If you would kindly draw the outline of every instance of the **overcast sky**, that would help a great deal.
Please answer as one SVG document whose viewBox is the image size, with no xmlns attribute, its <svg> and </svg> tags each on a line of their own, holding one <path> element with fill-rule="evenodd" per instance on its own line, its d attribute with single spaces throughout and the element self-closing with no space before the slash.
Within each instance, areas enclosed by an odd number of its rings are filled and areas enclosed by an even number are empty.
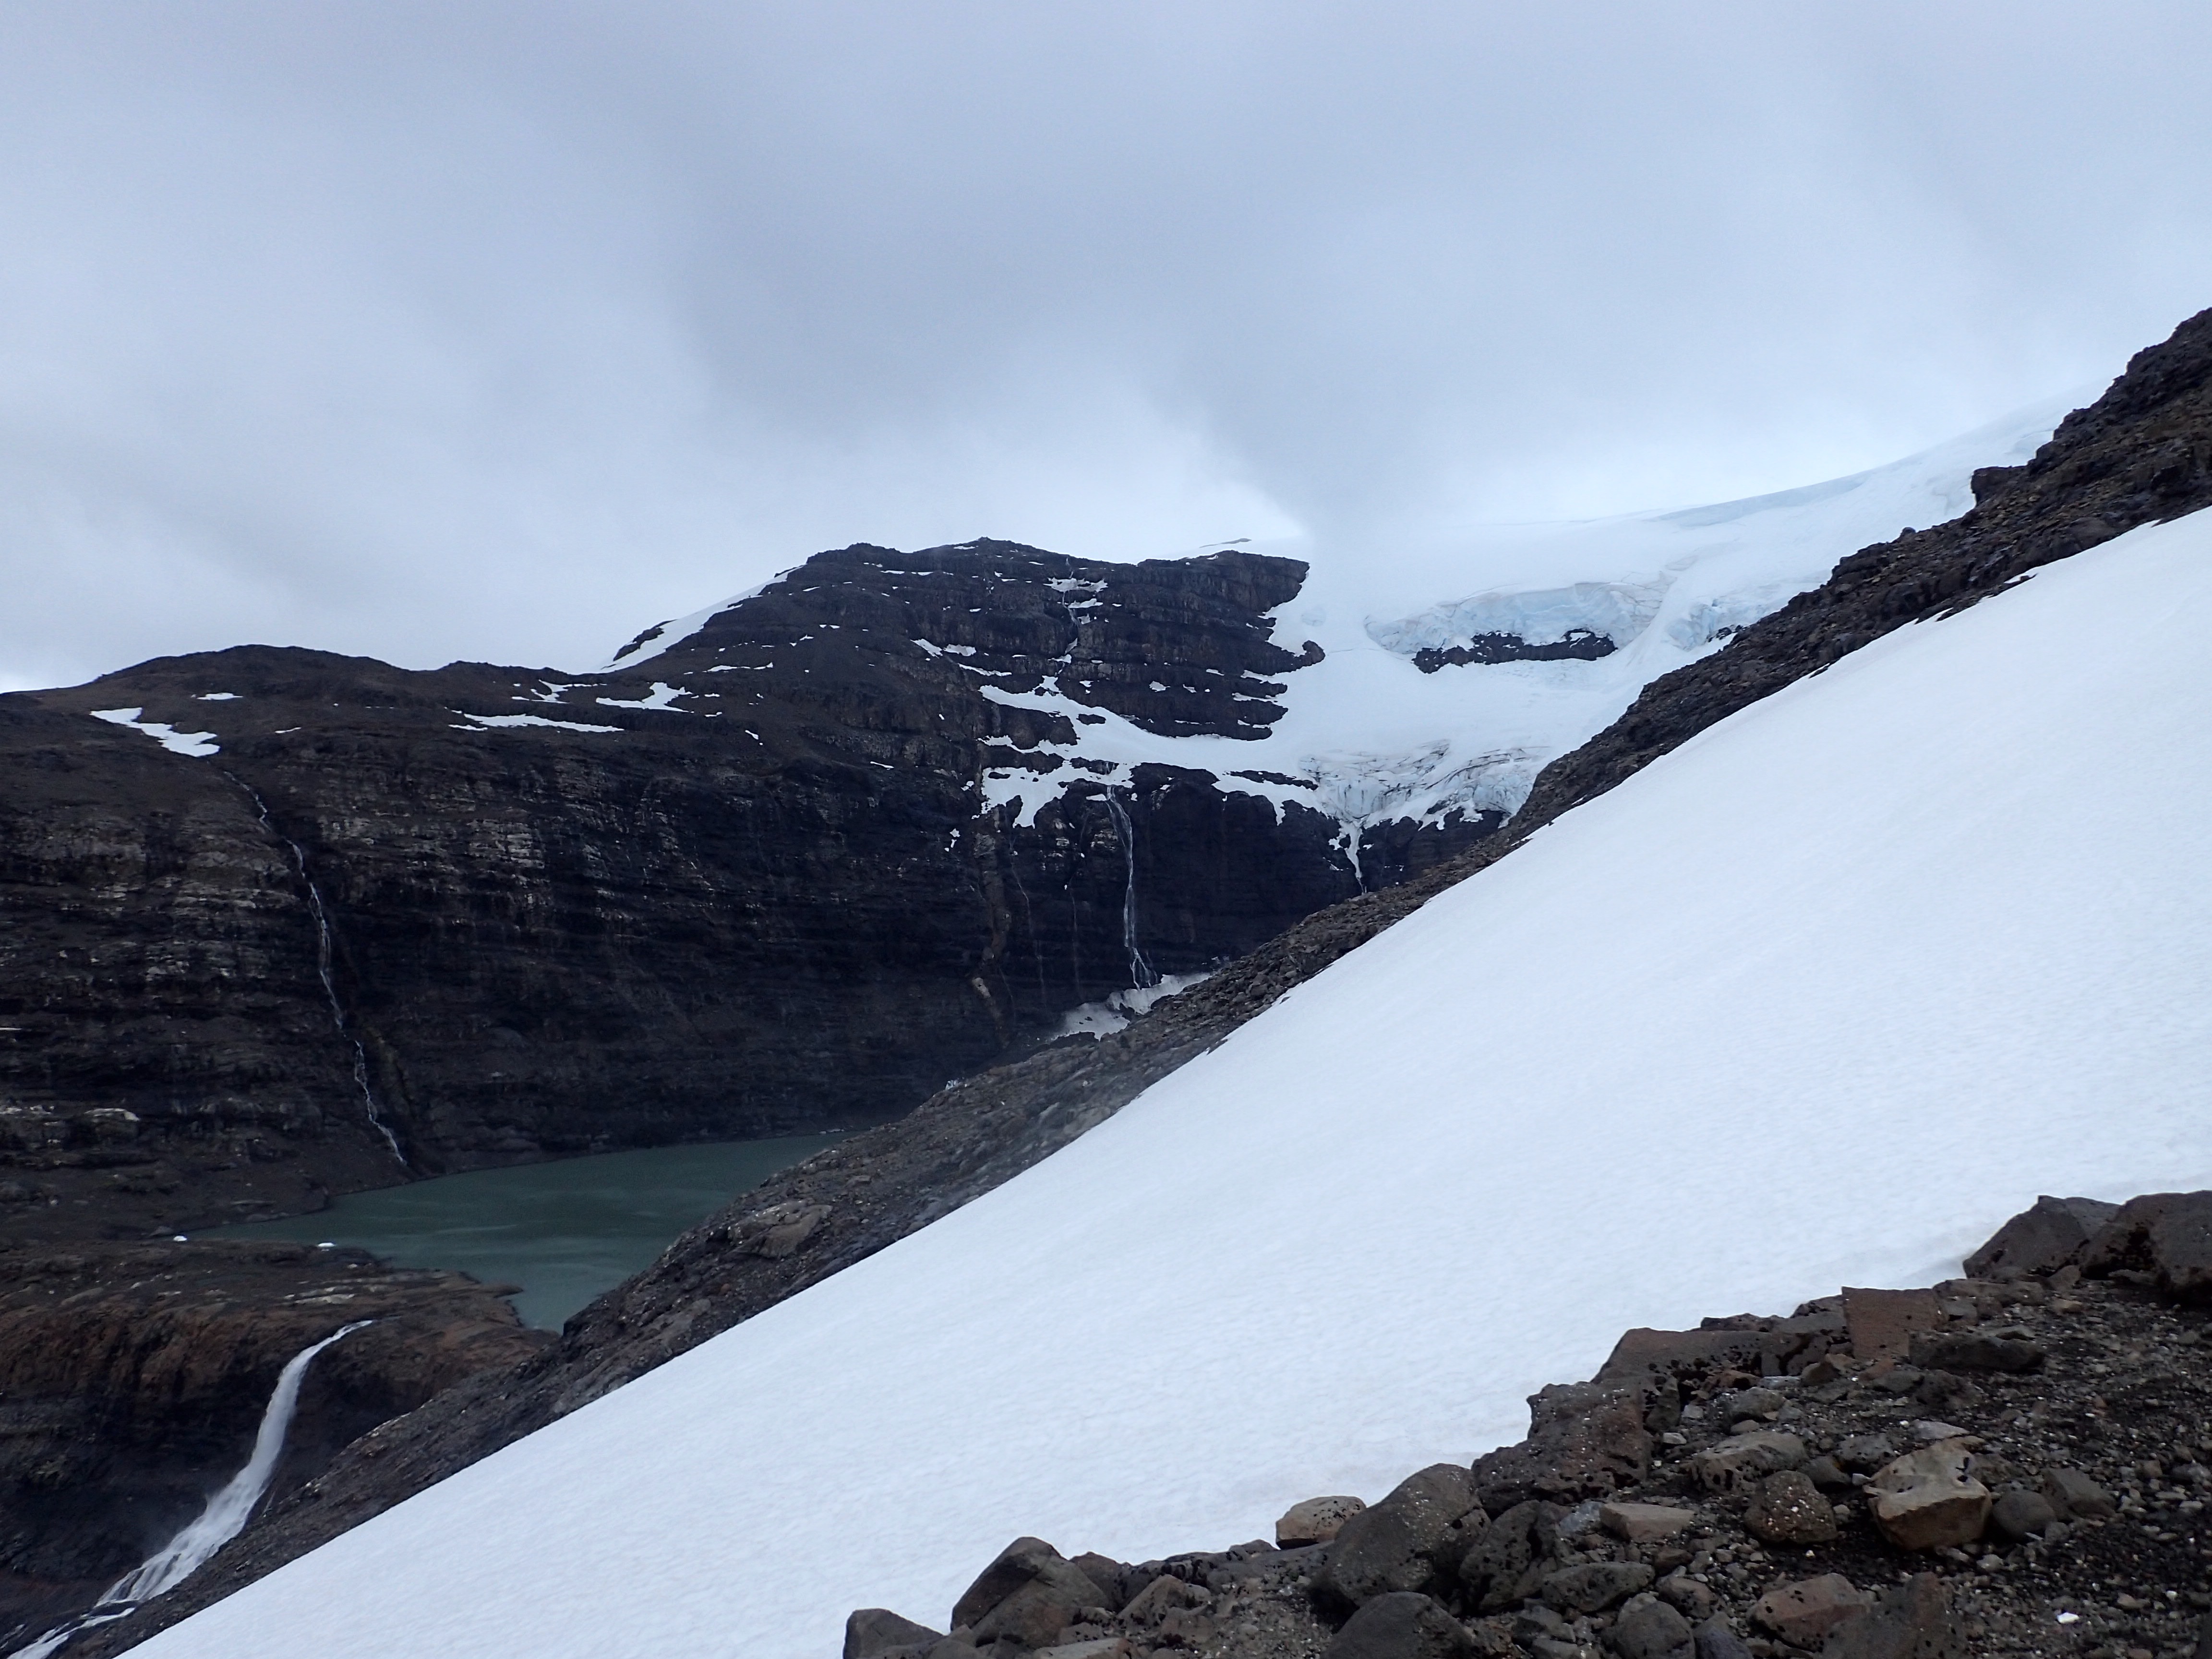
<svg viewBox="0 0 2212 1659">
<path fill-rule="evenodd" d="M 433 665 L 457 657 L 585 666 L 649 622 L 715 600 L 820 549 L 863 538 L 908 548 L 988 533 L 1115 559 L 1302 531 L 1336 557 L 1388 559 L 1393 538 L 1463 521 L 1593 514 L 1748 495 L 1878 464 L 2117 368 L 2212 297 L 2212 9 L 2197 3 L 1485 4 L 994 3 L 243 3 L 3 0 L 0 30 L 0 685 L 68 683 L 152 655 L 264 640 Z"/>
</svg>

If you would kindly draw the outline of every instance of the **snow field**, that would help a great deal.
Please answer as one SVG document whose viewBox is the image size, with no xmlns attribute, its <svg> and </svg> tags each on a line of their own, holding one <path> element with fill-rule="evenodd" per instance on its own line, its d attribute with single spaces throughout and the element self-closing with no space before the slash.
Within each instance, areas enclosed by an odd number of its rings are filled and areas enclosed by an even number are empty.
<svg viewBox="0 0 2212 1659">
<path fill-rule="evenodd" d="M 144 1645 L 146 1656 L 631 1655 L 824 1659 L 853 1606 L 884 1604 L 933 1624 L 1003 1543 L 1023 1532 L 1131 1559 L 1261 1536 L 1288 1503 L 1323 1492 L 1377 1496 L 1413 1468 L 1519 1437 L 1534 1388 L 1590 1374 L 1624 1328 L 1790 1307 L 1843 1285 L 1929 1282 L 2039 1191 L 2105 1196 L 2212 1184 L 2212 666 L 2198 620 L 2212 605 L 2212 514 L 2124 536 L 1954 618 L 1905 629 L 1709 731 L 1337 963 L 1079 1140 L 995 1192 L 344 1536 Z"/>
</svg>

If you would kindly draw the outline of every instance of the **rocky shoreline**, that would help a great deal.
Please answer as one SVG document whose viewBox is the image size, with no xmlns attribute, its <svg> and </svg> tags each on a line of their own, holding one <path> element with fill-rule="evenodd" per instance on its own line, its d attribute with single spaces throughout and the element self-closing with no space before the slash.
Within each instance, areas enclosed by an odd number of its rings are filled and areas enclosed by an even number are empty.
<svg viewBox="0 0 2212 1659">
<path fill-rule="evenodd" d="M 1949 1659 L 1949 1656 L 2179 1659 L 2211 1653 L 2212 1478 L 2212 1193 L 2147 1195 L 2122 1206 L 2044 1198 L 1966 1261 L 1965 1276 L 1925 1290 L 1846 1289 L 1780 1316 L 1711 1318 L 1696 1331 L 1631 1330 L 1593 1379 L 1533 1395 L 1530 1437 L 1474 1461 L 1420 1469 L 1376 1503 L 1332 1495 L 1293 1504 L 1269 1539 L 1133 1565 L 1020 1538 L 985 1569 L 938 1631 L 885 1609 L 860 1609 L 848 1619 L 843 1659 L 1455 1659 L 1525 1655 L 1534 1659 Z"/>
</svg>

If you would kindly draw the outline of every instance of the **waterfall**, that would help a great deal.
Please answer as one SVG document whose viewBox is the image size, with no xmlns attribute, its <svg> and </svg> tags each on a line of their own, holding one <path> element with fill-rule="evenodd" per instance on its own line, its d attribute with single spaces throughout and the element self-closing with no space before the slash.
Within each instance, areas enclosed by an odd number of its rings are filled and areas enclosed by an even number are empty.
<svg viewBox="0 0 2212 1659">
<path fill-rule="evenodd" d="M 1128 814 L 1112 787 L 1109 787 L 1104 798 L 1124 853 L 1126 876 L 1122 917 L 1124 941 L 1133 986 L 1140 989 L 1158 984 L 1159 977 L 1141 951 L 1138 941 L 1138 917 L 1133 833 Z"/>
<path fill-rule="evenodd" d="M 310 874 L 303 848 L 277 830 L 262 797 L 252 787 L 232 776 L 256 805 L 261 825 L 289 848 L 307 894 L 318 932 L 318 972 L 336 1028 L 351 1048 L 354 1056 L 353 1074 L 370 1124 L 380 1133 L 403 1168 L 409 1163 L 395 1134 L 378 1110 L 370 1084 L 365 1048 L 350 1030 L 336 986 L 333 968 L 333 936 L 324 900 Z"/>
<path fill-rule="evenodd" d="M 11 1654 L 8 1659 L 46 1659 L 82 1631 L 127 1615 L 139 1605 L 174 1589 L 241 1530 L 268 1487 L 281 1455 L 307 1366 L 321 1351 L 374 1321 L 352 1322 L 298 1352 L 283 1366 L 262 1417 L 249 1461 L 227 1485 L 210 1498 L 203 1512 L 142 1565 L 108 1589 L 92 1607 Z"/>
</svg>

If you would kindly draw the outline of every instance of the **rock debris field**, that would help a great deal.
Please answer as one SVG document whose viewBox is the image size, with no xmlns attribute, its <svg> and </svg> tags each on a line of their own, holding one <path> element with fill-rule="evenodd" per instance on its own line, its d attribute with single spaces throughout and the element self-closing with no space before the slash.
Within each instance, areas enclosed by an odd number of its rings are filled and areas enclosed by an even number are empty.
<svg viewBox="0 0 2212 1659">
<path fill-rule="evenodd" d="M 1966 1260 L 1966 1276 L 1924 1290 L 1846 1289 L 1779 1317 L 1715 1317 L 1694 1331 L 1629 1331 L 1595 1379 L 1533 1395 L 1530 1437 L 1464 1466 L 1443 1463 L 1414 1473 L 1376 1503 L 1333 1494 L 1293 1505 L 1268 1540 L 1133 1565 L 1017 1539 L 951 1608 L 948 1632 L 878 1608 L 848 1620 L 843 1659 L 1147 1659 L 1174 1654 L 1215 1659 L 1435 1659 L 1523 1655 L 1537 1659 L 1951 1659 L 1951 1656 L 2082 1656 L 2084 1659 L 2203 1659 L 2212 1653 L 2212 1193 L 2147 1195 L 2122 1206 L 2045 1197 Z"/>
</svg>

